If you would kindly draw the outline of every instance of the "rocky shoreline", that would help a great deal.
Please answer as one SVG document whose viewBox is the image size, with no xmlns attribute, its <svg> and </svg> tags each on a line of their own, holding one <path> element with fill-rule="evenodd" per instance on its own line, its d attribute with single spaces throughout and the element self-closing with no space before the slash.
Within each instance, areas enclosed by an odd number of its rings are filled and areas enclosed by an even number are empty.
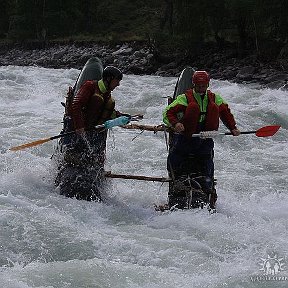
<svg viewBox="0 0 288 288">
<path fill-rule="evenodd" d="M 43 47 L 45 48 L 33 47 L 26 48 L 20 47 L 13 47 L 4 46 L 0 47 L 0 66 L 14 65 L 25 66 L 37 66 L 49 68 L 72 68 L 81 69 L 89 58 L 97 56 L 103 61 L 104 66 L 109 65 L 114 65 L 120 68 L 124 73 L 140 75 L 146 74 L 164 76 L 178 76 L 185 66 L 191 66 L 197 69 L 206 70 L 210 72 L 212 78 L 239 83 L 256 84 L 261 88 L 282 89 L 288 90 L 288 60 L 283 56 L 281 60 L 265 63 L 258 61 L 255 55 L 239 58 L 235 57 L 235 52 L 227 50 L 220 52 L 206 51 L 198 57 L 193 60 L 188 60 L 178 55 L 163 56 L 158 53 L 148 45 L 144 43 L 125 43 L 113 46 L 92 43 L 78 44 L 56 44 Z"/>
</svg>

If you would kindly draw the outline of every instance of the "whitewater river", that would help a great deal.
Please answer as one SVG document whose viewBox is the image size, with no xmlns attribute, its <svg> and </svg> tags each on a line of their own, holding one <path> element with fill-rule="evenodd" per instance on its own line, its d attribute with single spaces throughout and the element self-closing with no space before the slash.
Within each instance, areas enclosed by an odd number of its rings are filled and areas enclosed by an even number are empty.
<svg viewBox="0 0 288 288">
<path fill-rule="evenodd" d="M 207 210 L 180 211 L 164 214 L 154 211 L 153 204 L 166 202 L 168 188 L 166 184 L 118 179 L 111 179 L 105 193 L 106 203 L 97 203 L 73 200 L 60 196 L 53 184 L 55 172 L 51 158 L 56 144 L 55 140 L 39 146 L 18 152 L 8 151 L 9 147 L 56 135 L 61 131 L 63 108 L 59 102 L 64 101 L 67 87 L 74 84 L 79 71 L 75 69 L 65 70 L 9 66 L 0 68 L 0 172 L 0 287 L 10 288 L 47 287 L 63 288 L 146 287 L 209 287 L 213 288 L 288 287 L 288 147 L 288 92 L 276 90 L 263 90 L 215 80 L 211 80 L 211 89 L 222 94 L 223 98 L 229 103 L 241 130 L 256 130 L 262 126 L 278 124 L 283 126 L 274 137 L 258 138 L 254 135 L 224 136 L 216 139 L 215 160 L 218 197 L 218 213 L 210 215 Z M 106 170 L 116 173 L 151 176 L 167 176 L 166 167 L 167 152 L 164 134 L 126 130 L 116 127 L 108 134 Z M 173 94 L 176 78 L 125 75 L 121 85 L 114 92 L 118 110 L 132 114 L 143 113 L 145 118 L 141 123 L 156 125 L 161 124 L 161 115 L 167 101 L 165 97 Z M 220 131 L 226 131 L 222 124 Z"/>
</svg>

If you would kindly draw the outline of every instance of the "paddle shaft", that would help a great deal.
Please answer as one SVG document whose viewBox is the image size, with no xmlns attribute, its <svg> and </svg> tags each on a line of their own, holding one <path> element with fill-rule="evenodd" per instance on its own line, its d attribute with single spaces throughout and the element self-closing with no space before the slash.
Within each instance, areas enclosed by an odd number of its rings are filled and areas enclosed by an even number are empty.
<svg viewBox="0 0 288 288">
<path fill-rule="evenodd" d="M 122 128 L 127 129 L 137 129 L 142 130 L 155 132 L 162 131 L 168 131 L 173 129 L 169 127 L 161 124 L 156 126 L 141 124 L 136 124 L 132 123 L 134 124 L 129 124 L 122 127 Z M 240 133 L 243 134 L 254 134 L 258 131 L 244 131 Z M 226 132 L 224 133 L 218 133 L 218 135 L 234 135 L 230 132 Z M 200 137 L 200 134 L 193 134 L 193 137 Z"/>
<path fill-rule="evenodd" d="M 239 135 L 244 134 L 254 134 L 258 131 L 244 131 L 239 133 L 241 134 Z M 220 132 L 219 135 L 234 135 L 230 132 L 226 132 L 222 134 Z"/>
<path fill-rule="evenodd" d="M 282 127 L 279 125 L 270 125 L 262 127 L 261 128 L 255 131 L 241 131 L 240 134 L 254 134 L 258 137 L 267 137 L 272 136 Z M 203 131 L 205 132 L 201 132 L 198 134 L 193 134 L 192 137 L 209 138 L 213 138 L 214 136 L 225 135 L 233 135 L 232 132 L 218 133 L 220 132 L 214 131 Z"/>
<path fill-rule="evenodd" d="M 52 140 L 56 139 L 70 135 L 74 134 L 77 132 L 75 131 L 71 131 L 69 132 L 63 133 L 58 135 L 47 138 L 41 139 L 31 142 L 20 145 L 18 146 L 12 147 L 8 150 L 14 151 L 18 151 L 27 148 L 32 147 L 43 144 Z M 98 125 L 94 127 L 96 128 L 102 128 L 106 126 L 103 124 L 102 125 Z"/>
<path fill-rule="evenodd" d="M 127 129 L 135 129 L 149 131 L 155 132 L 168 130 L 169 129 L 167 126 L 160 124 L 161 125 L 152 126 L 154 125 L 137 124 L 136 124 L 132 123 L 134 124 L 130 124 L 123 126 L 122 127 L 122 128 Z"/>
<path fill-rule="evenodd" d="M 41 139 L 10 148 L 9 150 L 14 151 L 18 151 L 29 147 L 33 147 L 39 145 L 40 145 L 49 141 L 59 138 L 76 133 L 78 132 L 76 131 L 71 131 L 64 133 L 54 136 L 47 138 Z M 121 116 L 114 119 L 109 120 L 105 121 L 105 123 L 98 125 L 94 126 L 94 129 L 104 128 L 105 129 L 109 129 L 116 126 L 119 126 L 128 124 L 131 119 L 131 117 L 125 116 Z M 140 117 L 138 116 L 140 115 L 136 116 L 134 117 Z"/>
<path fill-rule="evenodd" d="M 48 138 L 50 140 L 52 140 L 56 139 L 66 136 L 71 135 L 76 133 L 76 131 L 72 131 L 64 133 Z"/>
<path fill-rule="evenodd" d="M 272 125 L 268 126 L 265 126 L 259 129 L 254 131 L 241 131 L 240 134 L 254 134 L 258 137 L 267 137 L 272 136 L 280 129 L 280 125 Z M 155 132 L 162 131 L 171 131 L 173 128 L 165 126 L 166 125 L 159 125 L 155 126 L 149 125 L 130 124 L 128 125 L 122 126 L 122 128 L 129 129 L 138 129 L 143 131 L 143 130 Z M 204 131 L 203 133 L 195 134 L 192 135 L 192 137 L 196 137 L 205 138 L 213 137 L 221 135 L 234 135 L 230 132 L 223 132 L 223 133 L 215 131 Z M 211 133 L 208 137 L 202 136 L 207 132 L 208 134 Z"/>
<path fill-rule="evenodd" d="M 53 136 L 47 139 L 52 140 L 56 139 L 66 136 L 71 135 L 76 133 L 76 131 L 72 131 L 64 133 L 54 136 Z M 99 125 L 98 125 L 94 127 L 95 129 L 104 128 L 105 128 L 105 125 L 103 124 Z"/>
<path fill-rule="evenodd" d="M 112 172 L 108 171 L 104 173 L 105 177 L 112 178 L 132 179 L 136 180 L 161 182 L 169 182 L 173 180 L 171 178 L 163 177 L 154 177 L 148 176 L 136 175 L 118 174 L 110 173 Z"/>
<path fill-rule="evenodd" d="M 122 116 L 111 120 L 107 120 L 105 123 L 94 126 L 94 129 L 98 129 L 102 128 L 109 129 L 115 126 L 124 125 L 122 124 L 126 125 L 127 122 L 132 121 L 137 118 L 143 116 L 141 115 L 135 115 L 130 117 L 132 118 L 129 121 L 128 118 L 130 118 L 126 116 Z M 64 133 L 48 138 L 51 140 L 53 140 L 59 138 L 76 133 L 78 131 L 72 131 Z M 124 120 L 122 119 L 125 118 Z"/>
</svg>

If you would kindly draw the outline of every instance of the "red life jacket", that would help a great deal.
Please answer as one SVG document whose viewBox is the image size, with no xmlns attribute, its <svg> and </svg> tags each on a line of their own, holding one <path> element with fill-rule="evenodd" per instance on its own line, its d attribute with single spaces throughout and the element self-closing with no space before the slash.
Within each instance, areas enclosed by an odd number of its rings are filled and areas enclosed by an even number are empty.
<svg viewBox="0 0 288 288">
<path fill-rule="evenodd" d="M 99 87 L 98 82 L 94 81 L 86 81 L 81 87 L 75 96 L 71 104 L 70 113 L 76 130 L 83 127 L 88 130 L 93 128 L 96 125 L 101 124 L 110 119 L 114 111 L 115 105 L 115 101 L 111 96 L 110 92 L 102 93 Z"/>
<path fill-rule="evenodd" d="M 187 99 L 188 106 L 185 111 L 182 122 L 185 128 L 185 136 L 190 137 L 192 136 L 192 134 L 200 132 L 199 127 L 201 112 L 199 105 L 193 94 L 193 89 L 188 89 L 185 94 Z M 218 130 L 219 126 L 219 108 L 215 102 L 215 94 L 208 90 L 208 104 L 206 109 L 205 116 L 204 131 L 209 131 Z M 203 126 L 202 129 L 203 131 Z"/>
</svg>

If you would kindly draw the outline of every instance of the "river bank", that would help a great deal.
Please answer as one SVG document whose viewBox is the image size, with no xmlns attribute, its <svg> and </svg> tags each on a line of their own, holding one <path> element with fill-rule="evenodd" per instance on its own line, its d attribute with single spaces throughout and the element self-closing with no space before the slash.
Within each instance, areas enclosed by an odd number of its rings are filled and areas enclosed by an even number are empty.
<svg viewBox="0 0 288 288">
<path fill-rule="evenodd" d="M 178 76 L 185 66 L 191 66 L 201 70 L 208 70 L 212 78 L 222 80 L 228 80 L 232 82 L 241 83 L 258 84 L 260 88 L 284 89 L 288 89 L 288 61 L 284 56 L 281 60 L 277 60 L 264 63 L 259 61 L 255 55 L 250 55 L 239 58 L 233 50 L 217 51 L 209 50 L 205 51 L 193 59 L 188 60 L 181 55 L 161 55 L 150 46 L 144 43 L 127 43 L 116 45 L 106 45 L 91 43 L 70 43 L 66 44 L 55 44 L 43 47 L 32 47 L 14 46 L 10 47 L 3 45 L 0 48 L 0 66 L 12 65 L 27 66 L 37 66 L 49 68 L 72 68 L 81 69 L 87 60 L 91 57 L 99 57 L 103 62 L 104 66 L 109 65 L 114 65 L 120 68 L 124 73 L 140 75 L 146 74 L 164 76 Z"/>
</svg>

